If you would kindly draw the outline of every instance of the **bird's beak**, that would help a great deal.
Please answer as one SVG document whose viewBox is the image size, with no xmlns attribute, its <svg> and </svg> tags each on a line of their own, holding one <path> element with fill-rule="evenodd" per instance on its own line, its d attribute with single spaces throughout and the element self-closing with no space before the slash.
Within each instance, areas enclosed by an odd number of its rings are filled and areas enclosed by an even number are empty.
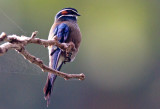
<svg viewBox="0 0 160 109">
<path fill-rule="evenodd" d="M 77 16 L 82 16 L 78 13 L 76 13 Z"/>
</svg>

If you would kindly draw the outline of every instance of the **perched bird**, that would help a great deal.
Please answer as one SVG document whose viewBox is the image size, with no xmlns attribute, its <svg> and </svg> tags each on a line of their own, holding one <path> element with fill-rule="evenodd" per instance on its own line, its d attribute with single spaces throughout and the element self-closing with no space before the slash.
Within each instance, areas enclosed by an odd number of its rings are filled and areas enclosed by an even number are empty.
<svg viewBox="0 0 160 109">
<path fill-rule="evenodd" d="M 49 67 L 59 71 L 64 63 L 68 62 L 72 62 L 75 58 L 75 57 L 78 52 L 81 41 L 81 35 L 79 27 L 77 23 L 77 16 L 81 16 L 80 15 L 76 9 L 72 8 L 65 8 L 61 10 L 56 14 L 54 23 L 51 28 L 49 33 L 48 40 L 57 38 L 60 43 L 68 43 L 72 42 L 74 44 L 75 48 L 75 49 L 72 53 L 66 54 L 66 52 L 62 51 L 58 47 L 54 46 L 50 46 L 48 47 L 49 53 Z M 57 76 L 49 72 L 48 75 L 46 83 L 44 88 L 45 100 L 47 100 L 47 106 L 48 106 L 51 94 L 53 87 L 55 81 Z"/>
</svg>

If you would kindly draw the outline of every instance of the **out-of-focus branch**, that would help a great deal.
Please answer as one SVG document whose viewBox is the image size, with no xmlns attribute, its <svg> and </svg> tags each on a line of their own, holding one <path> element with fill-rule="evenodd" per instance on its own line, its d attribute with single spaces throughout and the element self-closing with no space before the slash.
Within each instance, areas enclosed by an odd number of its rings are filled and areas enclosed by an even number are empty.
<svg viewBox="0 0 160 109">
<path fill-rule="evenodd" d="M 61 77 L 62 77 L 66 80 L 73 78 L 81 80 L 83 80 L 85 79 L 85 75 L 83 73 L 79 74 L 68 74 L 55 70 L 51 68 L 50 68 L 44 64 L 43 64 L 42 60 L 32 55 L 26 50 L 25 51 L 25 46 L 28 44 L 32 43 L 42 45 L 46 47 L 49 46 L 53 45 L 58 47 L 62 50 L 68 52 L 73 52 L 71 51 L 75 50 L 74 45 L 73 43 L 65 44 L 67 43 L 59 43 L 59 41 L 55 39 L 53 40 L 47 40 L 43 39 L 35 38 L 37 34 L 37 32 L 33 32 L 31 36 L 32 37 L 20 36 L 22 37 L 15 35 L 7 35 L 3 32 L 0 36 L 0 42 L 5 41 L 7 42 L 1 45 L 0 46 L 0 56 L 1 56 L 6 53 L 9 49 L 15 49 L 19 53 L 26 59 L 31 63 L 35 64 L 42 69 L 43 72 L 49 72 Z"/>
</svg>

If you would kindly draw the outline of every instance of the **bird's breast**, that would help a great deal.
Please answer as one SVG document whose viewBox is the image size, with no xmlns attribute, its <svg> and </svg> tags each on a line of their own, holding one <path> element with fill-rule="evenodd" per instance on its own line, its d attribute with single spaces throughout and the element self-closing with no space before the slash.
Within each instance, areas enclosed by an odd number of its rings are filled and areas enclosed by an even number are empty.
<svg viewBox="0 0 160 109">
<path fill-rule="evenodd" d="M 79 27 L 77 23 L 73 23 L 67 22 L 65 23 L 69 26 L 70 30 L 68 39 L 66 40 L 67 44 L 69 42 L 73 42 L 75 44 L 75 48 L 77 48 L 78 49 L 80 45 L 81 39 L 81 33 Z"/>
</svg>

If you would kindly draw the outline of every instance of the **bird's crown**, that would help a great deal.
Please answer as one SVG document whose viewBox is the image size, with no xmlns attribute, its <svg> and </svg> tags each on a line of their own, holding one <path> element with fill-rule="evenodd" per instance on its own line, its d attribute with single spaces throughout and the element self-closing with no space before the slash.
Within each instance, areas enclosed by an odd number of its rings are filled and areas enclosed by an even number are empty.
<svg viewBox="0 0 160 109">
<path fill-rule="evenodd" d="M 61 19 L 63 17 L 68 17 L 72 18 L 76 20 L 77 16 L 79 16 L 81 15 L 77 13 L 79 12 L 75 9 L 73 8 L 64 8 L 58 12 L 55 17 L 55 19 Z"/>
</svg>

